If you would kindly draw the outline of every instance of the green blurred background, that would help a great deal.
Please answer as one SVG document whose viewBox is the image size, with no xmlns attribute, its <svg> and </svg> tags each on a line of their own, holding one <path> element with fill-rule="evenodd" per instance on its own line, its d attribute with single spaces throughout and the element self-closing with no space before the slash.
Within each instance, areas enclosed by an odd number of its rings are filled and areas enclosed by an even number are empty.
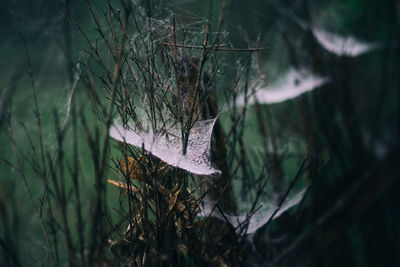
<svg viewBox="0 0 400 267">
<path fill-rule="evenodd" d="M 330 79 L 328 84 L 296 99 L 273 105 L 261 105 L 261 109 L 268 112 L 281 145 L 287 147 L 289 143 L 295 143 L 300 152 L 312 144 L 310 156 L 320 163 L 310 178 L 312 185 L 305 201 L 307 207 L 301 226 L 292 232 L 294 240 L 311 231 L 306 242 L 287 255 L 292 259 L 290 266 L 400 266 L 400 219 L 399 169 L 400 92 L 399 69 L 400 1 L 349 0 L 337 1 L 296 0 L 292 1 L 264 0 L 245 1 L 233 0 L 226 3 L 224 26 L 234 47 L 247 47 L 247 40 L 269 49 L 256 56 L 255 73 L 265 75 L 264 82 L 271 83 L 280 78 L 282 73 L 292 68 L 305 68 Z M 32 88 L 27 74 L 28 66 L 22 36 L 26 39 L 36 84 L 39 108 L 42 114 L 44 149 L 51 154 L 57 149 L 54 125 L 54 111 L 62 119 L 68 116 L 67 102 L 71 89 L 68 56 L 72 57 L 75 71 L 79 72 L 80 50 L 88 47 L 84 39 L 72 24 L 72 46 L 70 52 L 65 46 L 66 15 L 63 1 L 22 1 L 4 1 L 0 6 L 0 29 L 2 57 L 0 61 L 0 86 L 2 100 L 9 92 L 12 100 L 7 107 L 1 106 L 2 116 L 10 111 L 18 148 L 29 156 L 31 138 L 33 143 L 38 144 Z M 8 135 L 6 122 L 2 122 L 0 136 L 0 196 L 2 201 L 0 238 L 12 241 L 24 266 L 41 266 L 48 263 L 47 248 L 29 198 L 17 172 L 7 163 L 16 164 Z M 367 43 L 379 44 L 378 48 L 356 57 L 340 57 L 331 53 L 319 44 L 311 30 L 314 26 L 344 36 L 352 36 Z M 143 6 L 160 4 L 173 12 L 185 14 L 185 18 L 208 19 L 216 26 L 222 1 L 178 0 L 174 1 L 143 1 Z M 83 200 L 89 202 L 94 196 L 94 184 L 89 151 L 83 138 L 79 138 Z M 70 0 L 68 4 L 72 14 L 92 40 L 98 37 L 87 7 L 83 1 Z M 90 125 L 96 124 L 97 117 L 90 107 L 84 84 L 78 81 L 74 94 L 79 103 L 87 104 L 86 114 Z M 27 171 L 28 182 L 38 203 L 46 196 L 41 180 L 31 171 Z M 249 108 L 246 137 L 250 144 L 260 142 L 261 138 L 253 134 L 257 130 L 255 109 Z M 292 177 L 302 158 L 285 160 L 284 167 L 285 177 Z M 108 190 L 109 207 L 119 205 L 119 191 Z M 100 15 L 107 4 L 102 1 L 92 2 L 96 12 Z M 7 253 L 2 251 L 0 265 L 8 266 Z M 66 137 L 65 151 L 70 153 L 72 141 Z M 229 114 L 222 114 L 222 120 L 229 124 Z M 374 177 L 364 183 L 363 177 Z M 83 210 L 92 209 L 88 204 Z"/>
</svg>

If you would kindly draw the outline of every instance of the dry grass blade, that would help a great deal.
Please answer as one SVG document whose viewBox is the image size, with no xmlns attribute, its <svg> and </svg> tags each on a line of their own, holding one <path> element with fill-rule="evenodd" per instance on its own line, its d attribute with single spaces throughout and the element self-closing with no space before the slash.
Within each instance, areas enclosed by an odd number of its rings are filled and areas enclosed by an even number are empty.
<svg viewBox="0 0 400 267">
<path fill-rule="evenodd" d="M 121 189 L 124 189 L 128 194 L 128 192 L 132 192 L 135 193 L 140 194 L 139 190 L 134 186 L 133 185 L 129 185 L 129 186 L 125 183 L 122 182 L 109 179 L 107 179 L 107 182 Z"/>
</svg>

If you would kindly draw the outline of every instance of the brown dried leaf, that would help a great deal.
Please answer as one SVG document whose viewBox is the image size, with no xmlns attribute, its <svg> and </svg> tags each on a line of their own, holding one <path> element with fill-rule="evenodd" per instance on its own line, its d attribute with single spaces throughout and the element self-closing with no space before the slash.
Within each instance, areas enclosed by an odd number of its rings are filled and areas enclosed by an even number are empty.
<svg viewBox="0 0 400 267">
<path fill-rule="evenodd" d="M 213 263 L 217 265 L 215 266 L 224 267 L 228 267 L 228 266 L 224 261 L 220 255 L 218 255 L 214 257 L 211 261 Z"/>
<path fill-rule="evenodd" d="M 170 195 L 170 197 L 168 201 L 168 211 L 171 211 L 175 205 L 175 204 L 177 200 L 177 199 L 182 187 L 176 191 L 173 195 Z"/>
<path fill-rule="evenodd" d="M 182 216 L 187 220 L 189 220 L 189 214 L 188 210 L 185 210 Z"/>
<path fill-rule="evenodd" d="M 136 179 L 142 181 L 143 179 L 143 175 L 142 162 L 147 162 L 147 160 L 143 155 L 136 160 L 134 158 L 130 157 L 127 158 L 128 162 L 124 160 L 119 160 L 120 166 L 123 173 L 128 176 L 128 174 L 131 179 Z"/>
<path fill-rule="evenodd" d="M 127 184 L 122 182 L 109 179 L 107 179 L 107 182 L 119 188 L 124 189 L 128 192 L 129 191 L 135 193 L 140 193 L 137 188 L 132 185 L 130 185 L 129 188 Z"/>
<path fill-rule="evenodd" d="M 146 239 L 144 238 L 145 236 L 143 231 L 138 237 L 140 241 L 141 240 L 143 241 Z"/>
<path fill-rule="evenodd" d="M 200 213 L 202 210 L 200 205 L 195 201 L 194 200 L 191 204 L 191 211 L 195 214 Z"/>
<path fill-rule="evenodd" d="M 162 185 L 158 183 L 156 185 L 158 189 L 158 190 L 164 197 L 164 198 L 168 199 L 169 198 L 171 194 L 169 190 L 165 187 Z"/>
<path fill-rule="evenodd" d="M 178 201 L 176 204 L 176 208 L 178 212 L 183 212 L 186 208 L 186 206 L 182 203 L 184 202 Z"/>
</svg>

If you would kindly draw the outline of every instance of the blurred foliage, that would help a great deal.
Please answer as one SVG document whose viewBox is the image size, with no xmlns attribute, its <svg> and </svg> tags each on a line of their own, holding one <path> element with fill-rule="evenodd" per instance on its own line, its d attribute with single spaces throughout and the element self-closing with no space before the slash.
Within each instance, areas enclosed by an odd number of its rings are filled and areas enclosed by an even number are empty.
<svg viewBox="0 0 400 267">
<path fill-rule="evenodd" d="M 253 62 L 254 75 L 269 83 L 278 79 L 281 73 L 292 67 L 305 68 L 330 79 L 329 83 L 314 91 L 280 104 L 252 106 L 247 110 L 244 137 L 246 144 L 262 143 L 257 114 L 262 114 L 267 128 L 277 139 L 280 147 L 290 148 L 280 162 L 285 184 L 296 174 L 300 162 L 306 154 L 310 163 L 306 176 L 311 187 L 299 207 L 269 224 L 254 242 L 256 249 L 246 244 L 249 265 L 290 266 L 400 266 L 400 232 L 398 224 L 400 217 L 399 177 L 400 173 L 398 162 L 400 123 L 400 51 L 399 47 L 400 27 L 400 2 L 395 0 L 387 1 L 359 0 L 333 1 L 300 0 L 292 1 L 266 0 L 247 1 L 233 0 L 227 2 L 223 24 L 234 47 L 247 47 L 249 43 L 269 47 L 266 52 L 258 53 Z M 26 38 L 37 87 L 38 102 L 42 114 L 44 145 L 50 155 L 56 151 L 57 134 L 54 117 L 64 118 L 71 82 L 71 68 L 77 71 L 77 62 L 83 63 L 81 50 L 87 47 L 84 39 L 72 22 L 66 22 L 66 10 L 64 1 L 7 1 L 0 6 L 0 27 L 2 56 L 0 86 L 1 110 L 2 117 L 10 111 L 18 148 L 22 151 L 30 151 L 31 142 L 38 145 L 33 96 L 28 75 L 28 66 L 21 34 Z M 0 223 L 0 265 L 8 266 L 15 265 L 31 266 L 52 265 L 38 221 L 16 169 L 9 165 L 16 166 L 5 119 L 1 124 L 0 143 Z M 312 32 L 312 27 L 318 27 L 345 36 L 353 36 L 363 41 L 380 44 L 380 48 L 357 57 L 337 56 L 327 51 L 318 42 Z M 135 1 L 145 7 L 164 5 L 175 12 L 190 11 L 194 16 L 211 20 L 211 29 L 217 28 L 221 1 L 149 1 Z M 79 150 L 82 203 L 89 203 L 95 196 L 91 153 L 84 139 L 84 130 L 79 128 Z M 87 7 L 81 0 L 66 1 L 71 13 L 92 40 L 98 37 Z M 34 170 L 27 174 L 34 198 L 40 206 L 46 207 L 47 192 Z M 77 105 L 90 106 L 90 98 L 84 88 L 84 82 L 79 82 L 75 94 Z M 110 208 L 117 206 L 127 198 L 110 189 L 106 196 Z M 89 128 L 93 127 L 99 116 L 91 106 L 82 112 L 87 118 Z M 66 131 L 65 154 L 72 155 L 73 145 L 72 131 Z M 249 162 L 264 161 L 264 156 L 250 150 Z M 227 131 L 231 116 L 221 112 L 222 127 Z M 96 12 L 101 15 L 107 3 L 92 2 Z M 82 204 L 83 214 L 89 214 L 95 207 Z M 58 255 L 61 265 L 68 264 L 68 255 Z M 223 91 L 215 91 L 220 105 L 224 103 Z M 236 183 L 234 187 L 237 198 L 244 185 Z M 187 266 L 196 266 L 191 257 L 184 255 Z M 236 58 L 227 56 L 226 65 L 237 63 Z M 118 265 L 118 259 L 113 259 L 102 264 Z M 71 37 L 65 35 L 65 27 L 72 27 Z M 111 209 L 112 218 L 119 218 L 118 210 Z M 72 47 L 65 47 L 65 38 L 71 38 Z M 23 156 L 40 158 L 38 151 Z M 261 172 L 263 165 L 255 163 L 255 170 Z M 51 225 L 50 230 L 60 229 L 60 225 Z M 242 168 L 239 174 L 242 180 L 246 172 Z M 113 258 L 109 250 L 104 258 Z M 77 231 L 74 227 L 73 235 L 78 240 Z M 268 162 L 273 166 L 274 160 L 272 156 Z M 111 155 L 118 150 L 112 146 Z M 72 191 L 67 193 L 67 198 L 71 199 Z M 69 202 L 69 210 L 76 208 Z M 118 7 L 120 1 L 112 1 Z M 23 167 L 30 166 L 26 160 Z M 72 164 L 73 156 L 67 160 Z M 73 218 L 74 226 L 79 222 Z M 73 183 L 67 180 L 67 187 Z"/>
</svg>

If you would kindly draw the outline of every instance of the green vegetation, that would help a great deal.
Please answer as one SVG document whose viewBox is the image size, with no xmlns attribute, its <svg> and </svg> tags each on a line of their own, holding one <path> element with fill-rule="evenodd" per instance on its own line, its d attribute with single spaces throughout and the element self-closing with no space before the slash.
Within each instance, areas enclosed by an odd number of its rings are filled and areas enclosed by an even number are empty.
<svg viewBox="0 0 400 267">
<path fill-rule="evenodd" d="M 53 4 L 46 1 L 3 3 L 0 28 L 3 35 L 0 90 L 0 266 L 396 266 L 400 265 L 400 233 L 397 223 L 400 217 L 398 188 L 400 171 L 398 164 L 400 121 L 399 41 L 400 17 L 399 2 L 353 1 L 228 1 L 84 1 L 65 0 Z"/>
</svg>

